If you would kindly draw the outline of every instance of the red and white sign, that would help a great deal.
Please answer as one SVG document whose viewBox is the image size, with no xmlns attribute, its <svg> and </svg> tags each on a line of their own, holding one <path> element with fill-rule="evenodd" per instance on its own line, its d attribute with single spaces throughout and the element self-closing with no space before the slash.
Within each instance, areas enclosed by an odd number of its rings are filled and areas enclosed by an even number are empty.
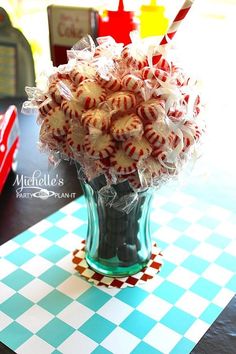
<svg viewBox="0 0 236 354">
<path fill-rule="evenodd" d="M 93 37 L 97 36 L 96 29 L 97 31 L 97 12 L 90 8 L 69 7 L 63 6 L 58 6 L 52 5 L 48 7 L 48 17 L 50 38 L 51 56 L 54 65 L 57 66 L 63 64 L 67 62 L 66 51 L 69 49 L 85 35 L 89 34 Z"/>
</svg>

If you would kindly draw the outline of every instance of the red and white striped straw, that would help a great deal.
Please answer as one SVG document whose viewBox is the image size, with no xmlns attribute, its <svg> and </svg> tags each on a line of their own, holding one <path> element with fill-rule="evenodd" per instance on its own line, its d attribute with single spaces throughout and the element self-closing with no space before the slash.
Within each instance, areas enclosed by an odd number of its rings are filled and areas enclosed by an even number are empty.
<svg viewBox="0 0 236 354">
<path fill-rule="evenodd" d="M 185 0 L 185 1 L 182 7 L 176 16 L 168 30 L 168 31 L 164 36 L 160 43 L 160 45 L 164 45 L 168 43 L 173 38 L 177 31 L 180 25 L 188 13 L 194 1 L 195 0 Z"/>
</svg>

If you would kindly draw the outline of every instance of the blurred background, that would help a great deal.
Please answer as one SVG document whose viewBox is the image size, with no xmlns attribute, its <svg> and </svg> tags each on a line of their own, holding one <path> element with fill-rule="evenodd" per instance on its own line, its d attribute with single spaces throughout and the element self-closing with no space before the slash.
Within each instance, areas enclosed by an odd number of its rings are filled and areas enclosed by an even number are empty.
<svg viewBox="0 0 236 354">
<path fill-rule="evenodd" d="M 227 63 L 223 66 L 229 66 L 233 59 L 232 57 L 234 42 L 234 22 L 236 10 L 236 0 L 195 0 L 194 7 L 189 14 L 175 39 L 175 43 L 179 50 L 183 53 L 182 58 L 186 58 L 191 68 L 196 70 L 202 74 L 208 72 L 209 68 L 209 64 L 214 54 L 214 62 L 222 65 L 221 59 L 223 54 L 227 56 Z M 21 30 L 29 42 L 32 48 L 35 62 L 36 74 L 38 76 L 46 62 L 50 61 L 50 53 L 48 27 L 47 7 L 52 4 L 65 6 L 87 7 L 91 7 L 98 10 L 101 14 L 105 9 L 110 10 L 116 10 L 118 6 L 118 0 L 67 0 L 66 2 L 63 0 L 1 0 L 1 5 L 8 13 L 12 22 L 13 26 Z M 171 21 L 178 11 L 184 1 L 182 0 L 157 0 L 156 5 L 165 7 L 165 16 Z M 126 11 L 135 11 L 136 19 L 139 22 L 140 9 L 142 5 L 149 5 L 151 0 L 123 0 Z M 215 56 L 217 50 L 217 56 Z"/>
<path fill-rule="evenodd" d="M 225 236 L 236 236 L 236 116 L 235 110 L 236 82 L 236 0 L 195 0 L 192 8 L 171 43 L 181 64 L 190 75 L 198 79 L 201 98 L 205 108 L 201 111 L 207 122 L 207 130 L 201 158 L 197 162 L 192 172 L 190 168 L 177 183 L 170 183 L 156 193 L 156 200 L 171 197 L 177 189 L 181 191 L 180 196 L 194 195 L 205 213 L 204 205 L 211 206 L 215 217 L 220 219 L 223 214 L 221 228 L 213 231 L 212 236 L 224 240 Z M 3 20 L 0 13 L 0 112 L 4 110 L 12 103 L 18 107 L 20 138 L 20 146 L 17 158 L 18 164 L 15 173 L 10 173 L 2 191 L 0 190 L 0 244 L 5 242 L 62 207 L 81 195 L 82 191 L 79 185 L 75 166 L 63 160 L 55 170 L 48 166 L 48 156 L 40 152 L 38 147 L 39 127 L 36 122 L 35 113 L 28 116 L 21 113 L 22 102 L 27 98 L 13 93 L 8 101 L 1 93 L 7 88 L 6 71 L 10 77 L 15 73 L 14 60 L 23 49 L 27 50 L 29 61 L 24 56 L 17 68 L 22 80 L 22 94 L 26 85 L 32 86 L 26 78 L 31 63 L 35 73 L 36 83 L 40 81 L 41 73 L 48 69 L 52 56 L 50 21 L 48 17 L 48 5 L 73 6 L 77 8 L 91 7 L 100 15 L 105 27 L 109 11 L 117 10 L 119 0 L 0 0 L 0 5 L 8 14 L 13 26 L 20 31 L 10 32 L 1 28 Z M 172 22 L 185 0 L 124 0 L 125 11 L 134 11 L 134 22 L 141 34 L 147 30 L 160 31 Z M 64 181 L 64 185 L 54 190 L 59 193 L 68 193 L 74 196 L 66 198 L 33 198 L 17 199 L 15 182 L 16 176 L 31 176 L 37 170 L 51 179 L 57 176 Z M 232 293 L 227 289 L 209 283 L 211 287 L 216 287 L 222 290 L 221 296 L 217 295 L 209 308 L 202 314 L 206 317 L 206 311 L 213 319 L 216 305 L 222 303 L 222 297 Z M 222 330 L 222 323 L 225 329 L 233 323 L 228 319 L 218 321 L 219 329 L 224 335 L 224 341 L 220 335 L 219 338 L 225 347 L 228 338 L 232 336 L 233 326 L 226 331 Z M 4 44 L 4 36 L 17 47 L 23 42 L 21 50 L 12 53 L 10 63 Z M 150 5 L 159 9 L 159 18 L 153 19 L 154 8 L 146 22 L 142 24 L 144 7 Z M 226 264 L 227 272 L 217 265 L 206 270 L 211 280 L 211 271 L 218 268 L 221 276 L 234 269 L 230 258 Z M 114 30 L 118 36 L 121 32 L 129 32 L 127 25 L 129 21 L 128 16 L 126 23 L 124 15 Z M 1 155 L 5 154 L 5 147 L 1 142 L 1 115 L 0 117 L 0 181 L 2 176 Z M 196 332 L 205 328 L 205 323 L 197 318 Z M 224 215 L 229 210 L 235 213 L 230 215 L 231 219 L 224 222 Z M 215 339 L 217 331 L 217 325 L 207 337 Z M 201 301 L 197 308 L 197 312 L 207 302 L 198 296 Z M 228 285 L 234 286 L 235 279 L 233 276 Z M 20 41 L 21 32 L 28 43 Z M 202 233 L 197 224 L 194 233 Z M 66 22 L 69 15 L 65 15 L 61 21 Z M 86 17 L 81 16 L 86 29 Z M 178 253 L 176 259 L 181 259 L 183 253 Z M 157 215 L 161 211 L 156 203 Z M 167 251 L 167 264 L 171 253 Z M 184 272 L 185 284 L 188 276 Z M 102 30 L 98 22 L 98 32 Z M 192 315 L 186 319 L 191 322 Z M 17 76 L 16 83 L 21 82 Z M 10 89 L 14 88 L 14 80 Z M 236 353 L 236 349 L 232 349 L 232 353 Z M 236 243 L 231 243 L 233 249 Z M 184 267 L 179 267 L 181 273 Z M 193 338 L 198 338 L 194 332 Z M 221 255 L 226 257 L 228 252 Z M 68 44 L 65 37 L 64 44 Z M 200 252 L 205 252 L 203 247 Z M 199 240 L 203 239 L 200 234 Z M 232 255 L 236 254 L 234 249 Z"/>
<path fill-rule="evenodd" d="M 206 199 L 211 202 L 236 211 L 236 167 L 235 150 L 236 118 L 235 114 L 236 50 L 235 38 L 236 30 L 236 0 L 195 0 L 193 7 L 177 32 L 172 45 L 184 67 L 199 80 L 205 107 L 204 113 L 207 121 L 208 130 L 203 155 L 194 172 L 184 185 L 185 190 Z M 36 77 L 36 82 L 39 78 L 41 73 L 51 60 L 50 55 L 49 27 L 47 9 L 50 4 L 83 7 L 91 7 L 98 11 L 101 16 L 106 16 L 105 10 L 116 10 L 118 6 L 118 0 L 66 0 L 39 0 L 1 0 L 1 6 L 7 11 L 14 27 L 18 28 L 24 35 L 32 47 Z M 151 3 L 160 6 L 164 6 L 164 16 L 171 23 L 184 1 L 180 0 L 158 0 Z M 139 29 L 141 10 L 141 6 L 150 4 L 150 0 L 124 0 L 125 11 L 134 11 L 134 19 Z M 158 22 L 153 22 L 152 26 L 158 26 Z"/>
</svg>

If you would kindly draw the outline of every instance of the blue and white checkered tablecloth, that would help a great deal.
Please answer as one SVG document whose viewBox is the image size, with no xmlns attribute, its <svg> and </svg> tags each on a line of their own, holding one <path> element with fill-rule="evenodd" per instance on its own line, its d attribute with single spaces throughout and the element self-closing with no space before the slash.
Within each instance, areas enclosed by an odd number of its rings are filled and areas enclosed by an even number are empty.
<svg viewBox="0 0 236 354">
<path fill-rule="evenodd" d="M 160 273 L 153 279 L 139 286 L 124 289 L 96 287 L 79 276 L 72 262 L 72 253 L 77 247 L 81 239 L 86 237 L 87 215 L 84 197 L 79 198 L 3 245 L 0 249 L 1 258 L 0 275 L 0 340 L 19 354 L 88 354 L 125 353 L 140 354 L 188 354 L 234 295 L 236 288 L 236 215 L 228 209 L 202 201 L 195 197 L 180 191 L 167 197 L 160 193 L 155 197 L 151 217 L 153 238 L 164 252 L 164 263 Z"/>
</svg>

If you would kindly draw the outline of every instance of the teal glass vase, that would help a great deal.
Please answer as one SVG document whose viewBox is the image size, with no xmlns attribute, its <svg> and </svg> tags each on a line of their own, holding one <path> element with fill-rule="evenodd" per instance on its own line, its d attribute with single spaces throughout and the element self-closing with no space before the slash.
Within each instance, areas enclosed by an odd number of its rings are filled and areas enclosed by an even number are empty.
<svg viewBox="0 0 236 354">
<path fill-rule="evenodd" d="M 112 196 L 112 203 L 109 203 L 107 193 L 102 193 L 102 189 L 105 185 L 100 176 L 91 182 L 81 182 L 87 204 L 88 214 L 88 225 L 86 243 L 86 260 L 89 266 L 98 273 L 111 277 L 125 277 L 137 273 L 146 266 L 151 256 L 152 244 L 150 230 L 150 216 L 152 193 L 151 189 L 134 194 L 127 181 L 117 184 L 111 186 L 115 194 Z"/>
</svg>

